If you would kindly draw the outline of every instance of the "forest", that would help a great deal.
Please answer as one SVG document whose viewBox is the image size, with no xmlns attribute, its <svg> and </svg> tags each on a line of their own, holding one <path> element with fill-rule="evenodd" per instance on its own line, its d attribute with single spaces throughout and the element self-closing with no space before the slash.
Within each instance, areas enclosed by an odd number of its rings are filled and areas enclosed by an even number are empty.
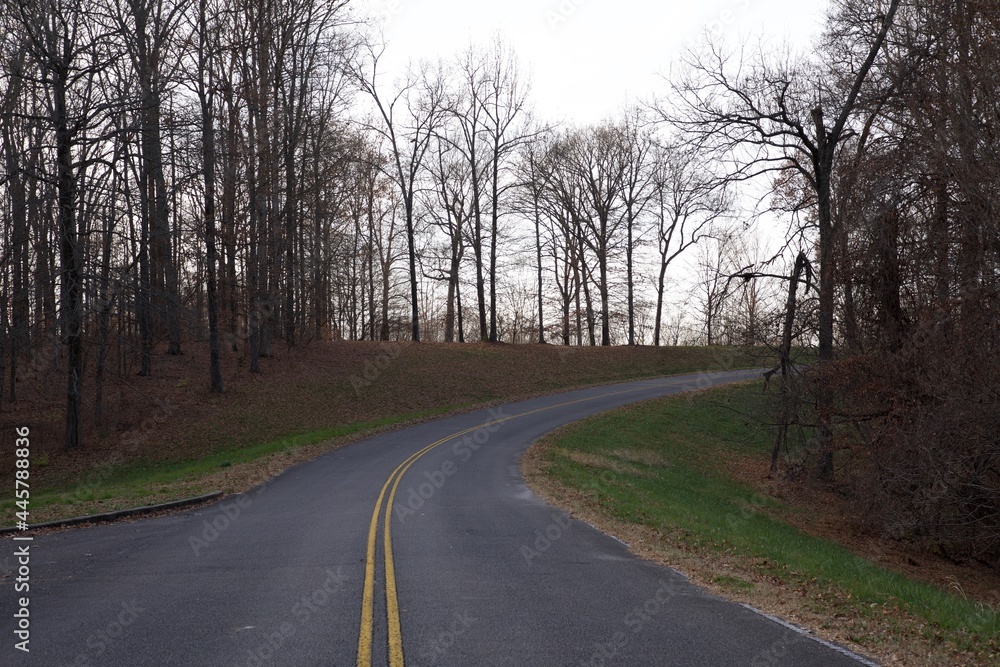
<svg viewBox="0 0 1000 667">
<path fill-rule="evenodd" d="M 224 393 L 220 354 L 239 349 L 252 372 L 279 349 L 321 340 L 393 340 L 548 344 L 568 346 L 718 344 L 769 347 L 779 360 L 767 377 L 776 395 L 774 473 L 841 484 L 886 535 L 923 541 L 944 556 L 1000 564 L 1000 325 L 1000 236 L 997 223 L 1000 177 L 1000 5 L 990 0 L 833 0 L 821 38 L 805 53 L 705 36 L 645 99 L 596 125 L 570 125 L 536 117 L 525 67 L 501 36 L 436 62 L 413 63 L 403 76 L 386 75 L 377 22 L 347 0 L 1 0 L 0 27 L 0 405 L 18 401 L 18 380 L 57 358 L 66 387 L 65 448 L 85 447 L 85 423 L 102 421 L 102 387 L 109 376 L 156 375 L 158 360 L 201 344 L 212 350 L 204 388 Z"/>
</svg>

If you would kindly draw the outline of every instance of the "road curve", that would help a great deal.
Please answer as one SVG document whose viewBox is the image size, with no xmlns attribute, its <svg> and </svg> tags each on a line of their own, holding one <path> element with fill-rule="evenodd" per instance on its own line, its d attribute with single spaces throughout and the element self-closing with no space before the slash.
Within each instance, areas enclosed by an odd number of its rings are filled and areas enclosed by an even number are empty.
<svg viewBox="0 0 1000 667">
<path fill-rule="evenodd" d="M 525 487 L 517 465 L 524 450 L 544 433 L 597 412 L 667 394 L 753 377 L 757 371 L 732 371 L 654 379 L 552 395 L 442 419 L 356 442 L 294 467 L 254 491 L 172 516 L 65 531 L 36 537 L 30 543 L 30 653 L 15 650 L 18 600 L 15 550 L 26 543 L 4 539 L 0 664 L 46 666 L 331 666 L 656 665 L 803 665 L 833 667 L 872 663 L 690 584 L 680 573 L 636 559 L 619 542 L 545 504 Z"/>
</svg>

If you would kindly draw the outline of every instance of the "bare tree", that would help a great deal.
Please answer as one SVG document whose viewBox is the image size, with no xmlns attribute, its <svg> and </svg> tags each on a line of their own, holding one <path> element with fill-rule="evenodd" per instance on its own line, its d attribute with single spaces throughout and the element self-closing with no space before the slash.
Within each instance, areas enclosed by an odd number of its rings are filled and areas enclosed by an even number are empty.
<svg viewBox="0 0 1000 667">
<path fill-rule="evenodd" d="M 752 62 L 736 61 L 711 43 L 705 56 L 690 51 L 687 62 L 689 73 L 672 85 L 677 109 L 661 109 L 663 117 L 685 131 L 695 142 L 731 159 L 734 179 L 746 179 L 773 172 L 793 170 L 801 174 L 815 191 L 819 237 L 819 356 L 821 364 L 834 359 L 833 341 L 835 296 L 836 233 L 831 212 L 831 185 L 840 144 L 856 133 L 848 126 L 866 80 L 884 44 L 901 0 L 890 0 L 884 12 L 876 6 L 870 11 L 872 26 L 867 35 L 869 47 L 846 88 L 837 87 L 840 81 L 813 90 L 809 79 L 818 73 L 807 72 L 786 62 L 775 66 L 759 53 Z M 832 394 L 823 387 L 818 398 L 820 417 L 819 436 L 821 444 L 820 477 L 832 478 Z M 832 124 L 827 123 L 827 109 L 833 105 Z"/>
<path fill-rule="evenodd" d="M 545 344 L 544 308 L 542 220 L 546 206 L 545 198 L 550 185 L 550 173 L 544 163 L 549 139 L 548 135 L 540 135 L 522 146 L 518 168 L 520 174 L 519 181 L 527 200 L 522 208 L 527 209 L 522 212 L 532 220 L 534 228 L 534 246 L 536 262 L 535 266 L 537 287 L 536 301 L 537 305 L 538 331 L 537 343 Z M 564 298 L 564 304 L 568 310 L 568 301 Z M 568 331 L 564 331 L 564 335 L 568 340 Z"/>
<path fill-rule="evenodd" d="M 15 403 L 19 350 L 29 345 L 29 229 L 27 195 L 29 171 L 19 146 L 24 140 L 23 123 L 17 123 L 17 117 L 27 110 L 25 83 L 26 49 L 23 43 L 9 46 L 10 50 L 0 55 L 0 70 L 5 73 L 4 92 L 0 99 L 0 139 L 4 155 L 3 166 L 6 172 L 2 181 L 6 182 L 11 214 L 10 239 L 3 247 L 11 249 L 3 265 L 13 264 L 10 289 L 5 286 L 4 295 L 13 295 L 10 321 L 4 323 L 4 335 L 8 338 L 10 379 L 8 400 Z M 0 378 L 0 394 L 3 390 L 3 378 Z M 3 303 L 4 315 L 6 319 L 7 304 Z M 0 357 L 0 365 L 5 363 Z M 9 47 L 5 43 L 1 48 Z"/>
<path fill-rule="evenodd" d="M 213 393 L 223 392 L 223 381 L 220 362 L 220 341 L 218 321 L 217 288 L 216 272 L 218 261 L 216 246 L 216 155 L 214 117 L 215 109 L 214 99 L 215 89 L 213 61 L 217 47 L 213 39 L 216 30 L 210 30 L 210 18 L 208 14 L 208 0 L 198 0 L 198 9 L 196 30 L 197 52 L 197 79 L 196 88 L 201 114 L 202 167 L 204 182 L 204 202 L 203 207 L 209 330 L 210 352 L 210 388 Z"/>
<path fill-rule="evenodd" d="M 444 262 L 447 268 L 439 270 L 435 278 L 445 280 L 448 285 L 447 289 L 444 340 L 452 343 L 455 339 L 456 319 L 460 314 L 460 284 L 460 269 L 465 249 L 465 239 L 470 221 L 473 217 L 472 173 L 465 158 L 454 147 L 454 143 L 439 137 L 435 143 L 435 159 L 429 171 L 434 184 L 434 195 L 426 205 L 431 220 L 444 234 L 446 244 Z M 459 325 L 459 339 L 463 337 Z"/>
<path fill-rule="evenodd" d="M 563 139 L 558 149 L 564 176 L 555 184 L 562 194 L 563 203 L 575 208 L 574 220 L 579 241 L 592 252 L 597 263 L 596 283 L 601 301 L 601 346 L 610 345 L 610 298 L 609 263 L 613 253 L 619 249 L 621 242 L 620 236 L 625 218 L 621 214 L 621 192 L 624 178 L 622 146 L 612 125 L 606 124 L 569 135 Z M 582 261 L 584 293 L 589 302 L 586 263 Z"/>
<path fill-rule="evenodd" d="M 527 102 L 530 86 L 522 77 L 516 57 L 511 48 L 496 38 L 485 62 L 484 93 L 480 99 L 485 118 L 484 131 L 488 151 L 490 196 L 490 265 L 489 269 L 490 291 L 490 318 L 489 340 L 497 343 L 496 309 L 497 305 L 497 246 L 500 232 L 499 228 L 500 204 L 505 193 L 517 184 L 514 180 L 504 178 L 510 162 L 519 146 L 530 138 L 526 128 L 530 120 Z"/>
<path fill-rule="evenodd" d="M 701 316 L 705 343 L 710 346 L 720 344 L 720 321 L 731 294 L 729 277 L 735 268 L 733 261 L 733 237 L 731 232 L 722 231 L 712 233 L 712 243 L 701 243 L 698 259 L 694 296 L 698 301 L 698 309 Z"/>
<path fill-rule="evenodd" d="M 654 144 L 651 131 L 646 127 L 639 107 L 628 110 L 619 130 L 620 140 L 623 144 L 622 165 L 623 175 L 621 193 L 626 232 L 626 270 L 628 325 L 627 339 L 629 345 L 636 345 L 635 326 L 634 264 L 633 257 L 637 241 L 637 223 L 648 205 L 653 194 L 653 181 L 650 176 L 650 153 Z"/>
<path fill-rule="evenodd" d="M 81 0 L 43 0 L 32 3 L 19 3 L 15 11 L 30 57 L 41 72 L 41 82 L 48 94 L 49 104 L 47 121 L 55 139 L 55 171 L 60 247 L 60 267 L 62 336 L 68 350 L 67 402 L 65 448 L 70 449 L 81 446 L 82 432 L 83 318 L 83 261 L 79 239 L 77 213 L 81 172 L 86 166 L 76 158 L 82 142 L 81 133 L 89 125 L 97 103 L 93 95 L 92 81 L 99 70 L 106 66 L 102 47 L 106 46 L 106 35 L 92 32 L 86 21 L 86 13 Z"/>
<path fill-rule="evenodd" d="M 407 79 L 390 101 L 383 100 L 379 91 L 377 77 L 380 54 L 370 48 L 369 61 L 370 71 L 358 73 L 357 80 L 361 87 L 372 98 L 382 122 L 379 126 L 370 126 L 384 138 L 391 152 L 393 163 L 390 174 L 399 188 L 404 208 L 409 257 L 411 304 L 411 337 L 415 342 L 420 341 L 418 291 L 414 222 L 414 206 L 419 177 L 433 136 L 441 121 L 444 99 L 441 72 L 431 72 L 426 68 L 420 73 L 409 73 Z"/>
<path fill-rule="evenodd" d="M 654 150 L 654 169 L 653 174 L 654 200 L 653 207 L 657 223 L 656 229 L 659 266 L 656 285 L 657 297 L 654 330 L 654 345 L 659 346 L 666 283 L 665 279 L 668 268 L 678 256 L 707 236 L 715 223 L 728 213 L 731 207 L 725 184 L 720 182 L 704 165 L 697 152 L 691 148 L 682 145 L 658 144 Z"/>
<path fill-rule="evenodd" d="M 450 142 L 464 157 L 470 178 L 472 216 L 468 232 L 475 267 L 480 337 L 483 341 L 489 340 L 487 316 L 486 275 L 483 216 L 485 191 L 490 179 L 487 139 L 485 135 L 487 120 L 486 106 L 485 102 L 489 94 L 489 75 L 487 59 L 482 51 L 471 46 L 462 53 L 457 65 L 459 76 L 454 78 L 446 108 L 448 125 L 455 129 L 452 133 L 443 133 L 441 137 Z"/>
<path fill-rule="evenodd" d="M 136 101 L 140 124 L 141 181 L 143 185 L 140 214 L 145 217 L 144 228 L 149 229 L 151 300 L 166 327 L 169 339 L 167 354 L 181 354 L 178 278 L 173 247 L 161 125 L 164 90 L 172 73 L 165 70 L 165 63 L 178 25 L 186 8 L 187 0 L 120 0 L 125 7 L 116 7 L 115 16 L 118 30 L 130 59 L 139 85 L 139 95 Z"/>
</svg>

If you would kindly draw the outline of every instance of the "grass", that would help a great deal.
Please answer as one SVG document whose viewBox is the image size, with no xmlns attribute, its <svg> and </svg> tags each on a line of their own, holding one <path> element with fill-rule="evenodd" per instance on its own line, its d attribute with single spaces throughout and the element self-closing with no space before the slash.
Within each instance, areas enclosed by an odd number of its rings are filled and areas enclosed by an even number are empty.
<svg viewBox="0 0 1000 667">
<path fill-rule="evenodd" d="M 648 527 L 677 547 L 723 565 L 707 575 L 707 580 L 726 592 L 744 593 L 770 580 L 786 590 L 809 590 L 805 601 L 828 616 L 852 618 L 845 636 L 872 650 L 890 646 L 896 653 L 891 634 L 915 634 L 932 644 L 948 644 L 952 650 L 986 660 L 997 659 L 1000 615 L 993 609 L 876 564 L 836 542 L 806 532 L 793 525 L 804 509 L 761 493 L 755 486 L 739 481 L 732 471 L 744 461 L 769 459 L 770 432 L 755 428 L 753 416 L 763 410 L 765 401 L 758 382 L 714 390 L 687 397 L 673 397 L 619 410 L 575 424 L 544 440 L 541 454 L 546 476 L 577 493 L 582 502 L 614 522 Z M 734 563 L 750 564 L 754 567 L 730 567 Z"/>
</svg>

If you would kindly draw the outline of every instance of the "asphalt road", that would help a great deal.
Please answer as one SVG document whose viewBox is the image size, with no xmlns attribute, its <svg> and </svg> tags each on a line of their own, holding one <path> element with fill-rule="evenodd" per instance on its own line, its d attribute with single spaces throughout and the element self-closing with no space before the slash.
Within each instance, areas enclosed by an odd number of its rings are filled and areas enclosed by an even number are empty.
<svg viewBox="0 0 1000 667">
<path fill-rule="evenodd" d="M 707 385 L 750 378 L 751 371 L 737 371 L 656 379 L 565 393 L 443 419 L 357 442 L 295 467 L 252 492 L 175 515 L 40 535 L 29 543 L 3 539 L 0 563 L 5 563 L 0 614 L 0 665 L 218 666 L 483 665 L 707 665 L 803 665 L 819 667 L 864 664 L 841 649 L 817 641 L 749 609 L 711 595 L 672 570 L 635 559 L 621 543 L 545 504 L 525 487 L 518 466 L 520 455 L 536 438 L 563 424 L 624 404 Z M 15 550 L 30 543 L 30 653 L 15 650 L 18 600 Z"/>
</svg>

